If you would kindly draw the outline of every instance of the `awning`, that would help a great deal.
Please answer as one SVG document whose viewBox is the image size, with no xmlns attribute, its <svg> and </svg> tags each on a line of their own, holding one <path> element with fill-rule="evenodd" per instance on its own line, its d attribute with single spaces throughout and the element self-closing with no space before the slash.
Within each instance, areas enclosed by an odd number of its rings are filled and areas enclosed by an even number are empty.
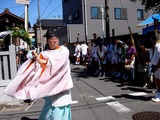
<svg viewBox="0 0 160 120">
<path fill-rule="evenodd" d="M 160 14 L 154 14 L 152 15 L 142 22 L 137 25 L 137 27 L 138 27 L 151 24 L 154 23 L 154 20 L 157 19 L 159 23 L 160 21 Z"/>
</svg>

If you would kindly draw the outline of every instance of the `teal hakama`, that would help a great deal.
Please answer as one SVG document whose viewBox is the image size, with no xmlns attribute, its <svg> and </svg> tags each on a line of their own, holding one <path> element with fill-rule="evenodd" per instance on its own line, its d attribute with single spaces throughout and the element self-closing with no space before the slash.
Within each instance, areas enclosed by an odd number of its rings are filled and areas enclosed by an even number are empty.
<svg viewBox="0 0 160 120">
<path fill-rule="evenodd" d="M 52 99 L 50 97 L 46 97 L 45 99 L 45 103 L 42 110 L 38 120 L 71 120 L 71 110 L 70 105 L 68 105 L 60 107 L 56 107 L 52 106 Z"/>
</svg>

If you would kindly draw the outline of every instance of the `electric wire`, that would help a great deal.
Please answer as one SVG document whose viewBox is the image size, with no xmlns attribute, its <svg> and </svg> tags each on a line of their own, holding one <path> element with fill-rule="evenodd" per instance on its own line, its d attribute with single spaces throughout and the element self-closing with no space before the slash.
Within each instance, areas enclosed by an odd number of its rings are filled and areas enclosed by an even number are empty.
<svg viewBox="0 0 160 120">
<path fill-rule="evenodd" d="M 49 6 L 52 1 L 53 0 L 50 0 L 48 4 L 43 12 L 40 16 L 40 17 L 43 16 L 44 12 L 45 13 Z"/>
<path fill-rule="evenodd" d="M 60 3 L 56 8 L 47 15 L 48 16 L 44 18 L 48 18 L 52 13 L 56 12 L 57 8 L 58 10 L 60 6 L 61 8 L 62 3 Z"/>
</svg>

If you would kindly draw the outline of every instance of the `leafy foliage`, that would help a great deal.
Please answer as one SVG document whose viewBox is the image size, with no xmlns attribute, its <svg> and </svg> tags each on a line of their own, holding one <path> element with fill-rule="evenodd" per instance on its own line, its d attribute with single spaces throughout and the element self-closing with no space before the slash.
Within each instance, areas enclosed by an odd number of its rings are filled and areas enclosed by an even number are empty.
<svg viewBox="0 0 160 120">
<path fill-rule="evenodd" d="M 160 0 L 138 0 L 140 1 L 141 1 L 144 6 L 145 4 L 145 9 L 146 11 L 153 10 L 154 13 L 160 13 Z M 137 0 L 129 0 L 132 2 L 136 2 Z"/>
<path fill-rule="evenodd" d="M 20 26 L 12 28 L 9 27 L 6 29 L 11 30 L 13 31 L 12 36 L 16 38 L 17 37 L 21 38 L 22 40 L 26 42 L 30 47 L 31 45 L 31 39 L 29 38 L 29 34 L 28 33 L 23 26 Z"/>
</svg>

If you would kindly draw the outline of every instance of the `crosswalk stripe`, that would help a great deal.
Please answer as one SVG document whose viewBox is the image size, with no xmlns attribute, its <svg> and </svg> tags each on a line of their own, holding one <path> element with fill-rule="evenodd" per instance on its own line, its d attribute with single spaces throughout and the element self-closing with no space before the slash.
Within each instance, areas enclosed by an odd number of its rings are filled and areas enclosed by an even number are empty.
<svg viewBox="0 0 160 120">
<path fill-rule="evenodd" d="M 114 100 L 115 98 L 111 96 L 106 96 L 108 97 L 100 97 L 96 98 L 97 101 L 101 101 L 108 100 Z"/>
<path fill-rule="evenodd" d="M 126 113 L 131 112 L 131 110 L 123 105 L 117 101 L 113 101 L 115 102 L 111 102 L 105 103 L 108 105 L 117 111 L 117 112 L 122 113 Z"/>
<path fill-rule="evenodd" d="M 77 101 L 71 101 L 71 104 L 77 104 L 79 102 Z"/>
</svg>

